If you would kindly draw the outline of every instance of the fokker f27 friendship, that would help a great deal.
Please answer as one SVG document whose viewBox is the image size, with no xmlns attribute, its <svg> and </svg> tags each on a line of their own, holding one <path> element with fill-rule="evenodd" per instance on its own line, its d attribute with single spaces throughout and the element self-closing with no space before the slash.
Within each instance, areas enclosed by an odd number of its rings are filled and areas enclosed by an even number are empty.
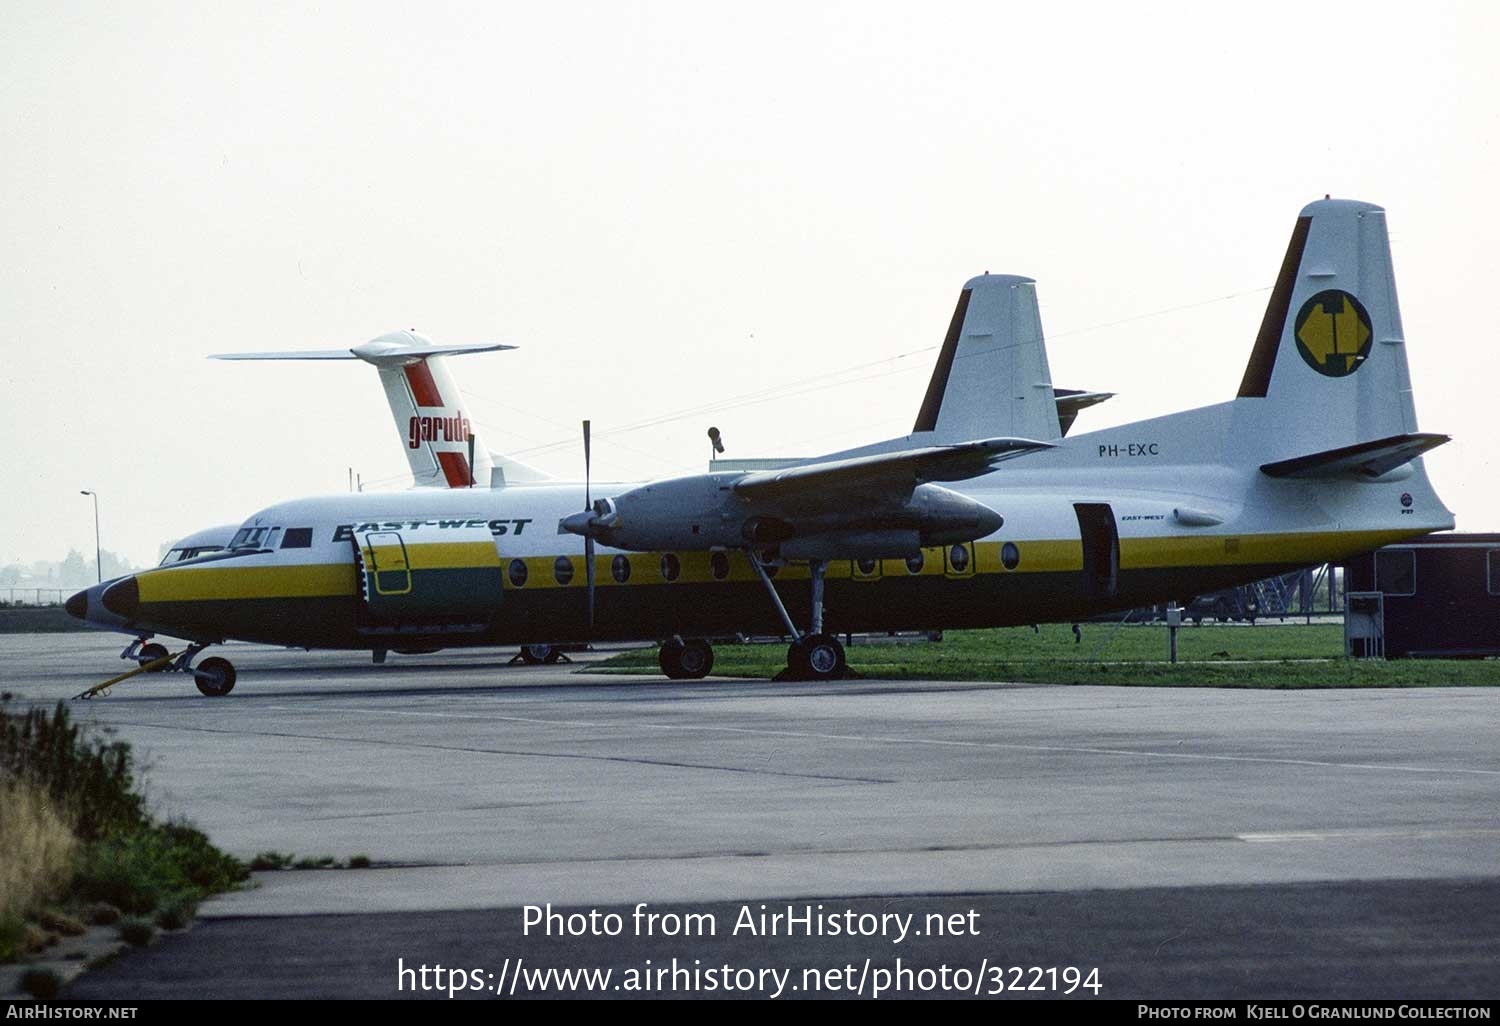
<svg viewBox="0 0 1500 1026">
<path fill-rule="evenodd" d="M 1243 583 L 1454 526 L 1427 478 L 1420 455 L 1448 438 L 1418 432 L 1383 209 L 1367 203 L 1324 199 L 1306 206 L 1297 221 L 1236 397 L 1227 402 L 1090 433 L 1063 435 L 1044 357 L 1033 282 L 988 274 L 965 283 L 911 435 L 766 471 L 720 471 L 604 489 L 596 501 L 589 483 L 337 495 L 279 503 L 245 520 L 229 550 L 127 576 L 73 596 L 68 610 L 107 627 L 183 638 L 191 644 L 177 660 L 206 695 L 225 694 L 234 684 L 234 667 L 217 656 L 192 663 L 205 647 L 230 638 L 306 648 L 430 651 L 445 647 L 601 640 L 660 640 L 662 670 L 670 677 L 700 678 L 712 668 L 712 639 L 744 634 L 789 635 L 792 675 L 827 680 L 845 672 L 837 633 L 1014 625 L 1082 618 Z"/>
</svg>

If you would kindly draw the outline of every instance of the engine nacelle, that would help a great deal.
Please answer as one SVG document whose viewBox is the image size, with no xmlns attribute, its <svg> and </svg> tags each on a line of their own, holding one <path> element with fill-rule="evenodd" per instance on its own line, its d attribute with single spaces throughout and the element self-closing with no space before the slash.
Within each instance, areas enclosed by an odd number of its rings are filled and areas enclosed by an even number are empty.
<svg viewBox="0 0 1500 1026">
<path fill-rule="evenodd" d="M 788 539 L 779 545 L 779 554 L 782 558 L 794 560 L 813 559 L 905 559 L 918 556 L 921 546 L 920 535 L 914 528 L 871 531 L 834 531 Z"/>
<path fill-rule="evenodd" d="M 597 513 L 576 515 L 563 523 L 566 529 L 587 532 L 606 545 L 636 551 L 695 551 L 751 545 L 795 559 L 852 558 L 906 558 L 920 547 L 956 544 L 983 537 L 1000 529 L 1004 519 L 988 506 L 958 492 L 933 484 L 918 485 L 906 499 L 885 504 L 850 498 L 845 509 L 830 501 L 796 504 L 747 501 L 733 490 L 738 473 L 716 473 L 655 482 L 596 504 Z"/>
</svg>

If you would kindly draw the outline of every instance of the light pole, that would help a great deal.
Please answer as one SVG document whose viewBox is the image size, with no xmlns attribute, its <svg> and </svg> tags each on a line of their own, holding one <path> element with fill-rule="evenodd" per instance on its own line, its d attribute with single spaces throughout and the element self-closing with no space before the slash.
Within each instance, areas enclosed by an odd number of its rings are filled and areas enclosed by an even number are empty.
<svg viewBox="0 0 1500 1026">
<path fill-rule="evenodd" d="M 98 583 L 102 583 L 102 551 L 100 545 L 99 516 L 98 507 L 98 497 L 95 492 L 88 490 L 81 490 L 79 494 L 88 495 L 93 498 L 95 519 L 96 537 L 96 573 Z"/>
</svg>

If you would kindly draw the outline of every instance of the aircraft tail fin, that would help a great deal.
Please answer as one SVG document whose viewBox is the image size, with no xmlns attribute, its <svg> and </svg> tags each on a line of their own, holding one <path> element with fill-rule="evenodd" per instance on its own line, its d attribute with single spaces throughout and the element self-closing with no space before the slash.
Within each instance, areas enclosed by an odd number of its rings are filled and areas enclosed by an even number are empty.
<svg viewBox="0 0 1500 1026">
<path fill-rule="evenodd" d="M 1327 199 L 1308 204 L 1299 216 L 1238 393 L 1237 405 L 1245 414 L 1239 426 L 1254 454 L 1279 461 L 1416 435 L 1417 427 L 1403 330 L 1395 286 L 1384 209 L 1366 202 Z M 1409 445 L 1395 451 L 1416 455 Z"/>
<path fill-rule="evenodd" d="M 984 274 L 965 282 L 914 427 L 914 432 L 928 433 L 934 442 L 949 442 L 1004 435 L 1056 442 L 1061 436 L 1058 410 L 1050 375 L 1033 279 L 1019 276 Z"/>
<path fill-rule="evenodd" d="M 510 483 L 546 480 L 548 476 L 515 460 L 492 454 L 478 438 L 469 415 L 463 411 L 461 393 L 443 357 L 467 353 L 507 350 L 516 347 L 497 343 L 437 344 L 412 331 L 392 332 L 349 349 L 216 354 L 210 358 L 224 360 L 361 360 L 376 367 L 417 487 L 495 487 Z"/>
</svg>

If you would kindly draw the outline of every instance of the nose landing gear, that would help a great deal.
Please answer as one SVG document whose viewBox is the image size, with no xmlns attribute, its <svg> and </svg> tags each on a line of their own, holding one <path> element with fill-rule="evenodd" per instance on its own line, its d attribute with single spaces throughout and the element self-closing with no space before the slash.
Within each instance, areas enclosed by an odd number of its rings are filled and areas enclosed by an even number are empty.
<svg viewBox="0 0 1500 1026">
<path fill-rule="evenodd" d="M 210 657 L 203 660 L 191 670 L 195 684 L 202 694 L 209 697 L 221 697 L 230 693 L 236 681 L 236 671 L 228 660 L 218 657 Z"/>
<path fill-rule="evenodd" d="M 75 700 L 106 696 L 115 685 L 140 674 L 170 671 L 191 673 L 198 689 L 204 696 L 219 697 L 229 694 L 236 681 L 236 670 L 228 660 L 218 657 L 205 658 L 195 668 L 190 663 L 208 646 L 204 643 L 194 643 L 174 657 L 162 646 L 154 644 L 142 647 L 133 655 L 125 657 L 138 660 L 137 668 L 111 678 L 74 696 Z M 155 655 L 148 650 L 160 649 L 160 655 Z"/>
</svg>

